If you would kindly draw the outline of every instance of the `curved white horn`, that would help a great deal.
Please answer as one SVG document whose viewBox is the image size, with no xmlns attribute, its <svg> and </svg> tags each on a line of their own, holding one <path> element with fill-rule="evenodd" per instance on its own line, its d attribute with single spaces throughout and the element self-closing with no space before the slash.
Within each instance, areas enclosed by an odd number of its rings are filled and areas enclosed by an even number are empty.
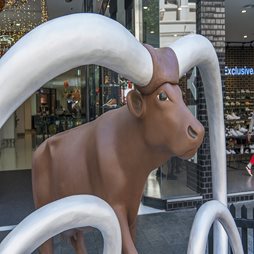
<svg viewBox="0 0 254 254">
<path fill-rule="evenodd" d="M 0 254 L 16 254 L 31 253 L 43 243 L 50 238 L 60 233 L 69 229 L 87 226 L 91 226 L 100 230 L 104 239 L 104 254 L 117 254 L 121 253 L 122 243 L 121 236 L 121 232 L 118 220 L 112 208 L 103 200 L 97 197 L 89 195 L 77 195 L 64 198 L 48 204 L 29 215 L 12 231 L 8 235 L 0 244 Z"/>
<path fill-rule="evenodd" d="M 223 225 L 228 234 L 230 243 L 234 254 L 244 254 L 241 239 L 237 227 L 233 218 L 227 207 L 220 202 L 215 200 L 207 202 L 201 206 L 196 215 L 194 220 L 190 234 L 187 254 L 195 254 L 197 253 L 202 254 L 206 253 L 206 249 L 208 236 L 210 229 L 215 220 L 219 220 Z"/>
<path fill-rule="evenodd" d="M 200 35 L 189 35 L 178 40 L 170 46 L 174 51 L 178 60 L 180 77 L 184 75 L 188 70 L 195 66 L 199 68 L 204 85 L 205 97 L 207 106 L 210 142 L 211 162 L 212 166 L 213 198 L 220 201 L 225 205 L 227 204 L 227 192 L 226 169 L 226 155 L 225 138 L 224 121 L 223 106 L 222 89 L 219 65 L 217 56 L 213 46 L 208 39 Z M 227 253 L 227 238 L 223 228 L 219 225 L 215 225 L 215 245 L 219 252 L 217 253 Z"/>
<path fill-rule="evenodd" d="M 12 113 L 33 93 L 48 81 L 60 74 L 72 68 L 88 64 L 95 64 L 107 67 L 119 73 L 139 85 L 147 85 L 152 77 L 153 71 L 153 67 L 151 55 L 143 45 L 137 41 L 135 37 L 119 23 L 113 20 L 97 14 L 83 14 L 70 15 L 58 18 L 45 23 L 37 27 L 18 41 L 0 60 L 0 85 L 1 89 L 0 98 L 0 128 Z"/>
</svg>

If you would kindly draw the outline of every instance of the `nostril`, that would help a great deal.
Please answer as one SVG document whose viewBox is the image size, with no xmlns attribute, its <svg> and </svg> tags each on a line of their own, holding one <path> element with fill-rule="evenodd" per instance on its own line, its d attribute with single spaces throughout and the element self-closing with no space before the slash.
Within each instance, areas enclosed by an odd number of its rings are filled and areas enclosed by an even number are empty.
<svg viewBox="0 0 254 254">
<path fill-rule="evenodd" d="M 194 139 L 198 136 L 197 132 L 190 126 L 188 128 L 188 132 L 189 136 L 193 138 Z"/>
</svg>

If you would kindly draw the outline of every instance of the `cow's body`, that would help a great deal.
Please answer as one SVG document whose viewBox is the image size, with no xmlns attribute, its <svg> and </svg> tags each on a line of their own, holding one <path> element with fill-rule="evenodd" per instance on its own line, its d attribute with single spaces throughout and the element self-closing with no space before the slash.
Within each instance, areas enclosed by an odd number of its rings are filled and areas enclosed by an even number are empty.
<svg viewBox="0 0 254 254">
<path fill-rule="evenodd" d="M 203 127 L 191 114 L 183 102 L 178 85 L 164 84 L 152 94 L 143 96 L 136 91 L 131 92 L 128 96 L 128 105 L 113 111 L 109 111 L 94 121 L 68 131 L 58 134 L 44 142 L 37 150 L 34 155 L 33 166 L 33 192 L 36 207 L 40 207 L 52 201 L 66 196 L 78 194 L 91 194 L 100 197 L 110 204 L 118 216 L 122 233 L 124 254 L 133 254 L 137 253 L 133 243 L 136 218 L 145 182 L 149 173 L 172 156 L 179 156 L 186 159 L 195 153 L 203 138 Z M 71 240 L 77 253 L 85 253 L 80 232 Z M 42 253 L 52 253 L 49 241 L 42 248 Z M 165 93 L 168 99 L 165 100 Z"/>
<path fill-rule="evenodd" d="M 127 120 L 125 124 L 121 119 L 124 115 L 128 114 L 131 119 L 132 117 L 126 106 L 118 110 L 108 112 L 98 119 L 90 123 L 86 124 L 56 135 L 43 143 L 36 151 L 34 155 L 33 168 L 33 177 L 34 197 L 37 208 L 52 201 L 66 196 L 78 194 L 90 194 L 98 196 L 105 200 L 113 206 L 118 205 L 123 202 L 126 207 L 132 206 L 137 211 L 145 180 L 149 172 L 146 165 L 134 165 L 135 157 L 140 160 L 141 156 L 134 154 L 127 142 L 132 141 L 134 146 L 138 147 L 138 140 L 132 136 L 131 123 Z M 136 214 L 129 214 L 128 210 L 129 221 L 133 221 Z M 126 158 L 126 162 L 120 161 L 121 154 Z M 147 154 L 143 146 L 142 153 Z M 135 188 L 129 189 L 130 186 L 135 186 Z M 43 157 L 43 160 L 36 160 Z M 121 132 L 124 134 L 117 136 Z M 145 168 L 147 172 L 144 174 Z M 124 178 L 124 182 L 120 181 Z"/>
</svg>

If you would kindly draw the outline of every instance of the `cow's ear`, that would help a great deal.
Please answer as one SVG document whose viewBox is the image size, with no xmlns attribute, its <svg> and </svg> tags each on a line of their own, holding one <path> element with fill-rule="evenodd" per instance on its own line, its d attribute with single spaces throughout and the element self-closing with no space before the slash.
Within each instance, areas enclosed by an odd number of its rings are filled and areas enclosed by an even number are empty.
<svg viewBox="0 0 254 254">
<path fill-rule="evenodd" d="M 138 91 L 133 90 L 129 92 L 127 96 L 127 103 L 129 110 L 134 116 L 139 117 L 139 118 L 143 116 L 145 112 L 145 102 L 142 96 Z"/>
</svg>

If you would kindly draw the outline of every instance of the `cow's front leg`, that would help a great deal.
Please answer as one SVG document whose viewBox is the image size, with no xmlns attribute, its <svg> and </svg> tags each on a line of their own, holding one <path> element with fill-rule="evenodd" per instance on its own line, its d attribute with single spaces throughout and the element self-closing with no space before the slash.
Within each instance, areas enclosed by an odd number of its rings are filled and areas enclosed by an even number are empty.
<svg viewBox="0 0 254 254">
<path fill-rule="evenodd" d="M 132 239 L 135 245 L 136 239 L 136 219 L 135 222 L 131 225 L 130 225 L 129 229 L 130 227 L 130 232 Z"/>
<path fill-rule="evenodd" d="M 42 254 L 53 254 L 53 242 L 52 238 L 48 240 L 39 247 L 39 253 Z"/>
<path fill-rule="evenodd" d="M 135 247 L 130 230 L 129 223 L 128 225 L 127 215 L 126 211 L 122 208 L 114 209 L 119 221 L 121 229 L 122 239 L 122 254 L 138 254 L 138 253 Z"/>
<path fill-rule="evenodd" d="M 85 245 L 84 241 L 83 232 L 80 230 L 76 230 L 75 234 L 70 238 L 72 244 L 75 250 L 76 254 L 87 254 L 86 246 Z"/>
</svg>

